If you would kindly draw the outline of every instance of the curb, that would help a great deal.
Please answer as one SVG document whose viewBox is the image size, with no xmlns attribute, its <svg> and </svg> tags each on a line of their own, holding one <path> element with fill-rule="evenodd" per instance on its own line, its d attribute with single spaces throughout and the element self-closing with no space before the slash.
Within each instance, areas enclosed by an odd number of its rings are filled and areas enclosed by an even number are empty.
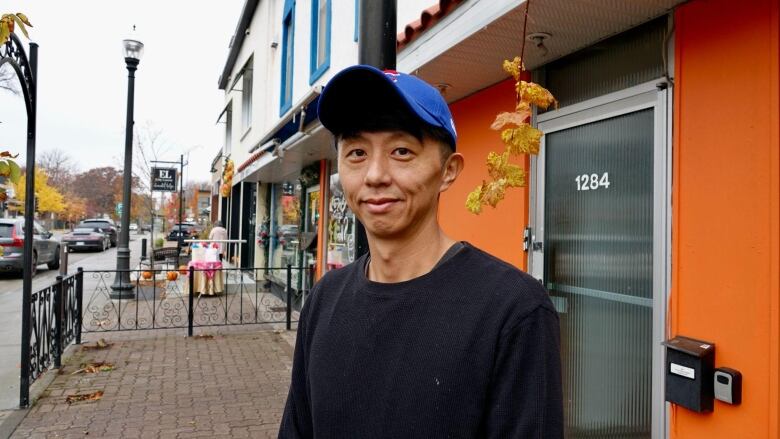
<svg viewBox="0 0 780 439">
<path fill-rule="evenodd" d="M 37 401 L 50 385 L 57 377 L 59 369 L 51 368 L 43 373 L 30 387 L 30 403 L 29 407 L 25 408 L 10 409 L 7 417 L 0 422 L 0 438 L 5 439 L 9 438 L 25 418 Z M 81 345 L 70 344 L 65 350 L 62 355 L 63 368 L 76 351 L 81 348 Z"/>
</svg>

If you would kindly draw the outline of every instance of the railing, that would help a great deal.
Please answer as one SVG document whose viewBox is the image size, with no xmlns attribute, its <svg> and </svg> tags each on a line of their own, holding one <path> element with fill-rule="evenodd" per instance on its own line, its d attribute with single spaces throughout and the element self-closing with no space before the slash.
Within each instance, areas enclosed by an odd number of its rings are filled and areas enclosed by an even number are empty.
<svg viewBox="0 0 780 439">
<path fill-rule="evenodd" d="M 288 267 L 284 268 L 257 268 L 247 269 L 233 268 L 170 270 L 158 269 L 136 270 L 103 270 L 99 271 L 78 269 L 76 274 L 66 277 L 58 276 L 55 283 L 33 294 L 31 300 L 31 319 L 30 356 L 22 359 L 20 406 L 25 408 L 29 403 L 29 386 L 49 368 L 60 368 L 62 353 L 70 343 L 80 344 L 82 333 L 185 328 L 191 337 L 195 327 L 285 323 L 288 330 L 297 319 L 297 315 L 313 283 L 313 267 Z M 117 276 L 121 276 L 126 288 L 120 295 L 113 288 Z M 281 284 L 279 276 L 283 272 L 287 283 Z"/>
<path fill-rule="evenodd" d="M 21 358 L 22 375 L 27 371 L 27 376 L 21 377 L 22 387 L 20 394 L 20 404 L 23 408 L 29 404 L 29 387 L 43 372 L 52 367 L 57 368 L 61 367 L 61 359 L 63 351 L 67 346 L 75 341 L 79 344 L 81 335 L 80 300 L 80 291 L 83 275 L 80 270 L 75 274 L 67 277 L 57 276 L 55 283 L 32 294 L 30 304 L 31 309 L 30 328 L 30 338 L 24 342 L 30 347 L 29 356 Z"/>
<path fill-rule="evenodd" d="M 126 270 L 134 293 L 122 299 L 115 299 L 112 288 L 117 270 L 84 271 L 84 302 L 82 314 L 82 329 L 84 333 L 163 329 L 187 328 L 190 336 L 195 327 L 285 323 L 289 330 L 312 282 L 313 268 L 289 266 L 285 268 L 253 268 L 249 269 L 233 268 L 169 270 L 158 269 L 138 270 Z M 286 273 L 287 283 L 282 285 L 272 274 L 281 270 Z M 300 280 L 301 285 L 294 285 L 293 274 Z"/>
</svg>

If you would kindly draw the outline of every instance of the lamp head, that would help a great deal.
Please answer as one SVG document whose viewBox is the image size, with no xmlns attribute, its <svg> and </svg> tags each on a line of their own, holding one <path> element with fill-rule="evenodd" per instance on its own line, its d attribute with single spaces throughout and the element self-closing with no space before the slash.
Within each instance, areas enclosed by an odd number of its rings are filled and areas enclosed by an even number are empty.
<svg viewBox="0 0 780 439">
<path fill-rule="evenodd" d="M 123 40 L 124 52 L 125 58 L 134 59 L 139 62 L 143 54 L 143 50 L 144 46 L 140 41 L 129 39 Z"/>
<path fill-rule="evenodd" d="M 137 38 L 134 24 L 133 31 L 131 37 L 123 40 L 123 50 L 125 58 L 129 58 L 135 60 L 136 62 L 140 61 L 143 54 L 144 44 Z"/>
</svg>

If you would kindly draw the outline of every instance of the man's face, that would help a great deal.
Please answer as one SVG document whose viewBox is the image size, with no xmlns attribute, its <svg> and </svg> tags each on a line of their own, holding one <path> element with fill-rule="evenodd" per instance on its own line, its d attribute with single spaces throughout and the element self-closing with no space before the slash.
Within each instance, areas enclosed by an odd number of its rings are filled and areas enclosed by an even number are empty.
<svg viewBox="0 0 780 439">
<path fill-rule="evenodd" d="M 438 195 L 450 185 L 456 176 L 448 172 L 448 161 L 442 160 L 441 144 L 427 138 L 420 140 L 409 134 L 401 131 L 385 131 L 381 132 L 363 132 L 353 137 L 340 140 L 338 147 L 338 168 L 339 176 L 349 206 L 366 228 L 368 235 L 384 239 L 402 237 L 412 234 L 422 226 L 436 220 Z"/>
</svg>

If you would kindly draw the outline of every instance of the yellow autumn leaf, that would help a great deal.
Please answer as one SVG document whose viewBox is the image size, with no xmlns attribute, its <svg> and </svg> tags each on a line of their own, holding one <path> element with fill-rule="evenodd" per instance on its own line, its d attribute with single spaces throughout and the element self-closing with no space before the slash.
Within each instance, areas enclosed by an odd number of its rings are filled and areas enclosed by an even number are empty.
<svg viewBox="0 0 780 439">
<path fill-rule="evenodd" d="M 25 37 L 29 39 L 29 35 L 25 27 L 25 25 L 23 21 L 16 15 L 11 14 L 11 16 L 13 20 L 17 23 L 18 26 L 21 30 Z"/>
<path fill-rule="evenodd" d="M 34 27 L 33 26 L 26 15 L 20 12 L 15 14 L 17 15 L 16 16 L 26 25 L 30 27 Z"/>
<path fill-rule="evenodd" d="M 499 154 L 494 152 L 490 152 L 486 160 L 487 167 L 489 175 L 494 179 L 498 179 L 504 177 L 504 168 L 508 161 L 509 152 L 504 152 L 503 154 Z"/>
<path fill-rule="evenodd" d="M 520 166 L 512 164 L 507 164 L 505 168 L 505 176 L 504 178 L 508 187 L 523 187 L 525 184 L 525 172 Z"/>
<path fill-rule="evenodd" d="M 557 102 L 551 93 L 543 87 L 533 82 L 519 81 L 516 86 L 516 91 L 521 101 L 524 101 L 544 109 L 547 109 L 550 105 L 557 106 Z"/>
<path fill-rule="evenodd" d="M 524 66 L 520 57 L 515 57 L 512 61 L 506 60 L 503 63 L 503 70 L 510 74 L 517 82 L 520 78 L 521 72 L 525 70 Z"/>
<path fill-rule="evenodd" d="M 482 202 L 492 207 L 496 207 L 499 202 L 504 198 L 505 194 L 505 182 L 501 180 L 493 181 L 488 183 L 483 187 L 482 196 Z"/>
<path fill-rule="evenodd" d="M 482 184 L 473 191 L 468 195 L 466 202 L 466 206 L 467 210 L 474 214 L 479 214 L 482 210 L 482 204 L 481 200 L 482 196 Z"/>
<path fill-rule="evenodd" d="M 540 140 L 543 133 L 539 130 L 523 123 L 520 127 L 512 129 L 512 128 L 502 131 L 501 136 L 502 140 L 505 144 L 510 154 L 515 155 L 524 153 L 529 154 L 538 154 L 540 145 Z"/>
<path fill-rule="evenodd" d="M 508 125 L 518 126 L 522 124 L 531 116 L 530 109 L 523 111 L 507 112 L 503 112 L 498 115 L 493 123 L 490 128 L 494 130 L 500 130 L 504 128 Z"/>
<path fill-rule="evenodd" d="M 5 43 L 7 39 L 8 39 L 10 35 L 9 23 L 4 17 L 0 22 L 0 44 Z"/>
</svg>

